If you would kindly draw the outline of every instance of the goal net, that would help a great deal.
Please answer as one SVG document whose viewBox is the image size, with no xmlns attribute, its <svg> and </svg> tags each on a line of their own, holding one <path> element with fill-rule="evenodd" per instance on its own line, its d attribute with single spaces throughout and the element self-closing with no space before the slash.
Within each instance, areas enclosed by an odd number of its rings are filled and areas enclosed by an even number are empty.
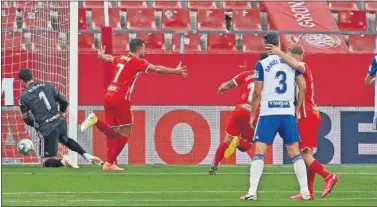
<svg viewBox="0 0 377 207">
<path fill-rule="evenodd" d="M 69 17 L 69 0 L 64 1 L 2 1 L 1 46 L 1 53 L 2 103 L 1 130 L 2 164 L 13 163 L 38 163 L 42 147 L 38 133 L 33 129 L 25 125 L 22 120 L 18 101 L 19 96 L 23 90 L 23 86 L 18 79 L 18 70 L 24 68 L 32 69 L 35 81 L 50 82 L 62 93 L 68 97 L 69 89 L 69 32 L 70 26 Z M 24 156 L 17 152 L 17 142 L 24 138 L 29 138 L 34 142 L 35 150 L 31 155 Z M 59 146 L 59 156 L 68 152 L 65 148 Z"/>
</svg>

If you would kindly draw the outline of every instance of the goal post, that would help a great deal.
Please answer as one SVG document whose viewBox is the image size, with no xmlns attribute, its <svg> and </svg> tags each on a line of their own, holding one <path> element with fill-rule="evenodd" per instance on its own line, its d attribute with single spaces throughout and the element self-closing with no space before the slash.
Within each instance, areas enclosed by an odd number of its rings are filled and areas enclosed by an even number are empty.
<svg viewBox="0 0 377 207">
<path fill-rule="evenodd" d="M 70 102 L 69 109 L 69 136 L 77 142 L 77 128 L 78 120 L 77 116 L 78 112 L 78 1 L 70 1 L 70 13 L 69 17 L 70 23 L 70 36 L 69 55 L 70 59 L 69 64 L 69 104 Z M 70 151 L 69 155 L 74 162 L 78 164 L 78 157 L 77 153 Z"/>
<path fill-rule="evenodd" d="M 1 112 L 1 148 L 2 164 L 38 164 L 42 147 L 38 133 L 32 128 L 27 126 L 23 123 L 19 107 L 18 99 L 24 89 L 18 78 L 18 71 L 23 68 L 29 68 L 33 73 L 35 81 L 45 82 L 49 82 L 55 86 L 60 92 L 66 96 L 70 103 L 67 118 L 69 126 L 69 134 L 72 138 L 77 139 L 78 79 L 78 42 L 77 38 L 78 30 L 78 1 L 60 0 L 56 1 L 7 1 L 7 4 L 2 4 L 1 47 L 1 75 L 2 81 Z M 17 145 L 18 141 L 25 138 L 32 139 L 36 152 L 29 155 L 24 156 L 17 152 Z M 60 145 L 59 148 L 58 157 L 68 153 L 76 163 L 78 159 L 76 153 L 70 153 L 68 149 Z"/>
</svg>

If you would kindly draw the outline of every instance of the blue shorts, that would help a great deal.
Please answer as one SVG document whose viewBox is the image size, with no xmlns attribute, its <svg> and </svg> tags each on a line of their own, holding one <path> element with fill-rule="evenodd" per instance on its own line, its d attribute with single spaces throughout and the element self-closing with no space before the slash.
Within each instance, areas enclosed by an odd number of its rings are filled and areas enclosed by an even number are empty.
<svg viewBox="0 0 377 207">
<path fill-rule="evenodd" d="M 277 133 L 281 136 L 285 143 L 289 145 L 300 141 L 300 137 L 299 134 L 296 120 L 295 116 L 289 115 L 271 115 L 269 116 L 260 116 L 258 121 L 254 139 L 255 142 L 261 142 L 270 145 L 272 145 L 275 137 Z"/>
</svg>

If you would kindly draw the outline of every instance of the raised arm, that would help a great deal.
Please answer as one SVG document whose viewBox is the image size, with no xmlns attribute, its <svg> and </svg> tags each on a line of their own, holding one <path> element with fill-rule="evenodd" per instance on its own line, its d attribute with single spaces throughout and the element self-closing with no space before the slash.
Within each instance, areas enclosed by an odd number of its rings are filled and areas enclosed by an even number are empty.
<svg viewBox="0 0 377 207">
<path fill-rule="evenodd" d="M 109 54 L 105 54 L 105 47 L 104 47 L 100 49 L 99 49 L 97 53 L 98 54 L 98 58 L 103 61 L 108 63 L 112 63 L 114 58 L 115 57 Z"/>
<path fill-rule="evenodd" d="M 296 77 L 296 81 L 299 91 L 299 95 L 298 100 L 296 106 L 296 115 L 297 115 L 305 99 L 307 89 L 306 86 L 305 79 L 302 74 L 297 76 Z"/>
<path fill-rule="evenodd" d="M 237 87 L 236 83 L 235 82 L 233 78 L 232 80 L 230 80 L 226 82 L 222 83 L 218 89 L 218 91 L 221 95 L 222 94 L 226 91 L 235 87 Z"/>
<path fill-rule="evenodd" d="M 181 66 L 181 61 L 176 68 L 171 68 L 159 65 L 155 65 L 149 64 L 147 71 L 149 72 L 153 72 L 159 74 L 168 74 L 179 75 L 185 77 L 187 77 L 187 70 L 186 66 Z"/>
<path fill-rule="evenodd" d="M 285 62 L 293 68 L 301 72 L 301 73 L 305 73 L 306 67 L 305 69 L 305 64 L 302 64 L 304 63 L 298 61 L 289 55 L 284 52 L 280 50 L 280 48 L 270 44 L 267 44 L 265 48 L 269 55 L 277 55 L 282 58 Z"/>
</svg>

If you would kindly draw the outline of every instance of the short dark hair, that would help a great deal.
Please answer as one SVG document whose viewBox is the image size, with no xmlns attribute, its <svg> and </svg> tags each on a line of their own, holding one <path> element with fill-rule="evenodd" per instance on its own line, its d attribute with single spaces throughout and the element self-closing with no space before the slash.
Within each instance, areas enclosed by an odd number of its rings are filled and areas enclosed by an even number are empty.
<svg viewBox="0 0 377 207">
<path fill-rule="evenodd" d="M 24 82 L 28 82 L 32 80 L 33 78 L 33 76 L 31 70 L 30 70 L 26 68 L 27 69 L 21 69 L 18 74 L 19 79 L 23 81 Z"/>
<path fill-rule="evenodd" d="M 259 60 L 262 60 L 268 57 L 268 54 L 266 52 L 262 52 L 261 54 L 260 52 Z"/>
<path fill-rule="evenodd" d="M 276 32 L 269 32 L 265 33 L 263 37 L 264 39 L 264 43 L 267 44 L 271 44 L 275 46 L 279 46 L 279 42 L 280 42 L 279 38 L 279 34 Z"/>
<path fill-rule="evenodd" d="M 299 45 L 294 45 L 290 47 L 289 46 L 288 50 L 290 53 L 298 55 L 303 55 L 304 53 L 304 49 Z"/>
<path fill-rule="evenodd" d="M 129 44 L 130 51 L 132 52 L 136 52 L 137 49 L 141 47 L 142 47 L 142 46 L 145 42 L 144 40 L 139 38 L 134 38 L 136 39 L 132 39 Z"/>
</svg>

